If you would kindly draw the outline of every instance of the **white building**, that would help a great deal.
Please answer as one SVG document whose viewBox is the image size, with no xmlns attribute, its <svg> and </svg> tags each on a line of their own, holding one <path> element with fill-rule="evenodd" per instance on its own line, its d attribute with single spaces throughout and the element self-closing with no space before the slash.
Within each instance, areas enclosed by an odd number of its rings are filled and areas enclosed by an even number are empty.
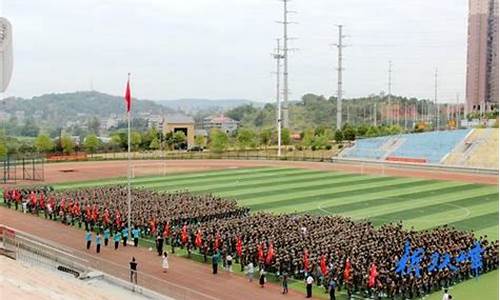
<svg viewBox="0 0 500 300">
<path fill-rule="evenodd" d="M 10 22 L 6 19 L 0 16 L 0 92 L 4 92 L 7 88 L 9 84 L 11 78 L 13 67 L 13 61 L 12 38 L 12 28 Z"/>
<path fill-rule="evenodd" d="M 203 119 L 202 124 L 202 128 L 208 131 L 209 131 L 213 128 L 217 128 L 226 133 L 231 133 L 237 130 L 239 125 L 239 122 L 223 115 L 222 113 L 221 115 L 217 116 L 213 116 Z"/>
</svg>

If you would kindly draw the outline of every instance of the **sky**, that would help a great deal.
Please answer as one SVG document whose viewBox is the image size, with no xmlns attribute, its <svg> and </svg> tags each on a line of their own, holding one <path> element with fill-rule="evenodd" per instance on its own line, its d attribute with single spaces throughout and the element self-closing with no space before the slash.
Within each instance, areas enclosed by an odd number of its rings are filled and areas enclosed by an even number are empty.
<svg viewBox="0 0 500 300">
<path fill-rule="evenodd" d="M 4 96 L 30 97 L 53 92 L 68 92 L 92 89 L 116 95 L 123 94 L 128 71 L 131 75 L 133 97 L 156 100 L 185 98 L 246 99 L 258 101 L 273 101 L 275 96 L 275 60 L 270 56 L 276 46 L 276 39 L 282 36 L 282 25 L 276 22 L 282 19 L 283 2 L 276 0 L 18 0 L 0 0 L 0 15 L 9 19 L 13 27 L 14 69 L 11 83 Z M 295 100 L 308 92 L 328 96 L 337 94 L 337 49 L 334 45 L 338 40 L 337 24 L 344 25 L 343 74 L 343 91 L 346 98 L 365 96 L 388 90 L 388 65 L 392 60 L 392 94 L 434 99 L 434 72 L 438 68 L 438 101 L 455 103 L 457 96 L 462 100 L 465 92 L 467 23 L 467 0 L 293 0 L 288 3 L 289 9 L 297 12 L 290 15 L 289 36 L 296 38 L 290 42 L 290 47 L 298 49 L 289 54 L 289 77 L 290 99 Z"/>
</svg>

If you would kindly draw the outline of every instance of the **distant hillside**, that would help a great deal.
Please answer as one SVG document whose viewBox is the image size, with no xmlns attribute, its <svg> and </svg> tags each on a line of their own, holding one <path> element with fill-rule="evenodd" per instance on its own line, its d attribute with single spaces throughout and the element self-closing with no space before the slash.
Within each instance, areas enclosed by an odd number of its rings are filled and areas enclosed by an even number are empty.
<svg viewBox="0 0 500 300">
<path fill-rule="evenodd" d="M 239 106 L 246 105 L 250 104 L 256 107 L 261 107 L 265 105 L 265 103 L 259 102 L 243 99 L 178 99 L 176 100 L 165 100 L 155 101 L 159 104 L 170 109 L 182 111 L 189 114 L 196 114 L 200 112 L 215 112 L 222 111 L 234 108 Z"/>
<path fill-rule="evenodd" d="M 122 96 L 115 96 L 93 91 L 86 91 L 82 92 L 47 94 L 29 99 L 19 98 L 8 98 L 0 101 L 0 111 L 11 116 L 16 115 L 25 118 L 29 118 L 33 117 L 38 122 L 56 124 L 64 124 L 68 121 L 74 121 L 77 119 L 93 117 L 104 118 L 114 114 L 120 116 L 124 114 L 125 110 L 124 100 Z M 133 110 L 136 115 L 143 113 L 153 113 L 170 112 L 173 111 L 154 102 L 154 101 L 133 99 Z"/>
</svg>

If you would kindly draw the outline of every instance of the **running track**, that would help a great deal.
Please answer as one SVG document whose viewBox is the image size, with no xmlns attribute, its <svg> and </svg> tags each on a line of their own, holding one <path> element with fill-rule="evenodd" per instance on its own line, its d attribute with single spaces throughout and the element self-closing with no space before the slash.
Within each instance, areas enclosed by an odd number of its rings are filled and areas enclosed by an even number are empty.
<svg viewBox="0 0 500 300">
<path fill-rule="evenodd" d="M 102 247 L 99 256 L 95 252 L 95 244 L 89 251 L 85 250 L 84 231 L 53 221 L 47 221 L 42 218 L 0 207 L 0 223 L 62 245 L 71 249 L 82 258 L 88 260 L 91 265 L 98 265 L 102 271 L 123 279 L 128 280 L 128 263 L 133 255 L 137 259 L 139 271 L 145 273 L 138 276 L 138 284 L 177 299 L 267 299 L 271 300 L 278 299 L 303 299 L 305 294 L 291 290 L 287 296 L 282 295 L 280 286 L 269 284 L 264 288 L 260 288 L 257 282 L 250 283 L 241 276 L 222 271 L 215 275 L 211 274 L 211 266 L 207 264 L 202 264 L 183 258 L 170 255 L 169 260 L 170 269 L 165 275 L 162 271 L 160 257 L 144 248 L 121 247 L 116 251 L 110 246 Z M 170 283 L 190 289 L 190 291 L 179 288 L 174 288 Z"/>
</svg>

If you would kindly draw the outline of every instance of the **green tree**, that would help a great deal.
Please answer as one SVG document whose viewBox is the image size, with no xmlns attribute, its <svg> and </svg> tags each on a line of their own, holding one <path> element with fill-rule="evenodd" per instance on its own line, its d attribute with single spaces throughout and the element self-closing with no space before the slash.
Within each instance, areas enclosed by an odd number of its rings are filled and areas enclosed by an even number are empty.
<svg viewBox="0 0 500 300">
<path fill-rule="evenodd" d="M 344 137 L 342 131 L 340 130 L 336 130 L 335 133 L 334 138 L 337 144 L 342 142 Z"/>
<path fill-rule="evenodd" d="M 136 131 L 132 132 L 131 131 L 130 141 L 132 150 L 136 151 L 138 150 L 140 145 L 142 141 L 142 137 L 140 133 Z"/>
<path fill-rule="evenodd" d="M 302 132 L 302 140 L 305 147 L 308 148 L 312 146 L 314 138 L 314 130 L 311 128 L 309 128 Z"/>
<path fill-rule="evenodd" d="M 1 130 L 0 135 L 0 158 L 4 158 L 7 155 L 8 151 L 5 135 L 3 130 L 2 132 Z"/>
<path fill-rule="evenodd" d="M 196 135 L 194 141 L 196 146 L 197 145 L 199 147 L 204 147 L 206 143 L 206 140 L 204 136 L 202 135 Z"/>
<path fill-rule="evenodd" d="M 120 149 L 122 143 L 120 135 L 118 133 L 114 133 L 110 135 L 110 140 L 108 144 L 111 149 L 116 151 Z"/>
<path fill-rule="evenodd" d="M 151 141 L 149 145 L 149 149 L 154 150 L 158 150 L 160 147 L 160 143 L 158 137 L 154 137 Z"/>
<path fill-rule="evenodd" d="M 290 130 L 287 128 L 282 128 L 281 133 L 281 139 L 282 145 L 289 145 L 291 142 L 291 137 Z"/>
<path fill-rule="evenodd" d="M 272 141 L 272 137 L 273 133 L 271 129 L 267 128 L 269 129 L 264 129 L 260 131 L 259 136 L 259 143 L 265 147 L 266 149 L 268 145 L 269 146 Z"/>
<path fill-rule="evenodd" d="M 380 135 L 380 133 L 379 129 L 375 126 L 370 126 L 366 133 L 366 136 L 369 137 L 375 137 Z"/>
<path fill-rule="evenodd" d="M 0 141 L 0 158 L 2 158 L 6 157 L 8 150 L 5 142 L 4 141 Z"/>
<path fill-rule="evenodd" d="M 61 138 L 61 144 L 63 151 L 66 154 L 72 154 L 75 148 L 75 143 L 74 143 L 72 138 L 68 135 L 63 135 Z"/>
<path fill-rule="evenodd" d="M 45 153 L 52 151 L 54 148 L 54 143 L 51 138 L 48 135 L 42 134 L 38 136 L 35 141 L 35 148 L 36 148 L 38 152 Z"/>
<path fill-rule="evenodd" d="M 365 124 L 360 124 L 362 125 L 358 126 L 356 132 L 357 130 L 357 135 L 360 136 L 365 136 L 369 128 L 369 126 Z"/>
<path fill-rule="evenodd" d="M 314 150 L 317 150 L 325 148 L 329 141 L 328 142 L 328 137 L 324 134 L 322 134 L 318 136 L 314 136 L 311 147 L 313 151 Z"/>
<path fill-rule="evenodd" d="M 256 144 L 256 135 L 254 131 L 249 129 L 241 128 L 243 129 L 238 130 L 237 138 L 237 142 L 240 149 L 253 148 L 255 148 Z"/>
<path fill-rule="evenodd" d="M 174 132 L 172 137 L 175 149 L 180 149 L 185 148 L 186 142 L 187 142 L 187 138 L 184 132 L 182 131 L 177 131 L 175 132 Z"/>
<path fill-rule="evenodd" d="M 348 126 L 344 128 L 343 132 L 343 136 L 345 140 L 351 141 L 355 140 L 356 133 L 354 129 L 350 126 Z"/>
<path fill-rule="evenodd" d="M 96 135 L 94 134 L 90 134 L 86 136 L 84 140 L 84 147 L 86 151 L 90 153 L 94 153 L 96 152 L 100 145 L 100 141 Z"/>
<path fill-rule="evenodd" d="M 227 149 L 229 142 L 229 138 L 226 133 L 223 132 L 217 129 L 213 129 L 210 133 L 210 142 L 209 147 L 210 145 L 210 150 L 215 153 L 221 153 L 225 150 Z"/>
</svg>

